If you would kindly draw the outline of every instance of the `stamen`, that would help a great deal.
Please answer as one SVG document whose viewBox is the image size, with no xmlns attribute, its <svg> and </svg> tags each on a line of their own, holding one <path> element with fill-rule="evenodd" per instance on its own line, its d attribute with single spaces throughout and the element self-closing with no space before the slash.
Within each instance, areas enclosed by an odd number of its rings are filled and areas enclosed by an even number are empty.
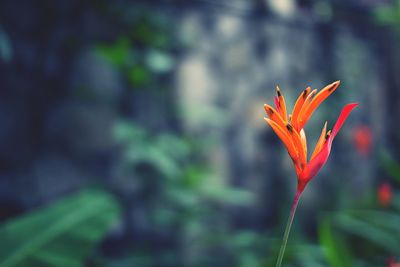
<svg viewBox="0 0 400 267">
<path fill-rule="evenodd" d="M 277 85 L 276 90 L 278 97 L 282 96 L 281 95 L 280 89 Z"/>
<path fill-rule="evenodd" d="M 286 127 L 288 130 L 288 131 L 292 133 L 293 131 L 293 127 L 289 124 L 287 124 Z"/>
<path fill-rule="evenodd" d="M 325 140 L 327 140 L 331 134 L 331 130 L 329 130 L 326 134 L 325 136 Z"/>
<path fill-rule="evenodd" d="M 305 99 L 307 96 L 309 90 L 307 89 L 306 88 L 303 92 L 302 97 Z"/>
</svg>

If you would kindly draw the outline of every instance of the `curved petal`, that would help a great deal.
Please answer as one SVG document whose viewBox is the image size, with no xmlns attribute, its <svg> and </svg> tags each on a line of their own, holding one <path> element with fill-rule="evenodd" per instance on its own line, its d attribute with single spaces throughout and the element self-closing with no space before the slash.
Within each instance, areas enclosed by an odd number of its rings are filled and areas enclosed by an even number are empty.
<svg viewBox="0 0 400 267">
<path fill-rule="evenodd" d="M 299 179 L 307 181 L 307 182 L 313 178 L 325 164 L 327 162 L 331 149 L 332 143 L 335 137 L 341 128 L 343 124 L 351 112 L 358 104 L 356 103 L 352 103 L 345 106 L 342 110 L 333 128 L 332 133 L 326 141 L 323 146 L 319 153 L 312 159 L 301 174 Z"/>
<path fill-rule="evenodd" d="M 263 119 L 271 126 L 271 127 L 281 140 L 284 144 L 290 156 L 293 160 L 297 160 L 298 158 L 298 152 L 296 147 L 292 139 L 285 130 L 282 129 L 277 123 L 270 119 L 266 118 Z"/>
<path fill-rule="evenodd" d="M 314 150 L 311 157 L 311 160 L 319 153 L 322 148 L 323 145 L 326 139 L 326 134 L 327 124 L 327 120 L 324 125 L 319 138 L 317 142 Z"/>
<path fill-rule="evenodd" d="M 268 104 L 264 104 L 264 108 L 270 119 L 277 123 L 279 126 L 285 129 L 286 128 L 286 124 L 281 116 L 281 115 L 279 112 L 269 105 Z"/>
<path fill-rule="evenodd" d="M 281 111 L 281 115 L 284 121 L 287 122 L 287 112 L 285 100 L 283 95 L 280 90 L 279 86 L 277 86 L 276 89 L 277 94 L 279 101 L 279 106 Z"/>
<path fill-rule="evenodd" d="M 311 87 L 307 87 L 299 96 L 295 103 L 292 113 L 291 124 L 298 130 L 299 130 L 297 126 L 297 119 L 300 111 L 307 97 L 311 90 Z"/>
<path fill-rule="evenodd" d="M 299 128 L 303 128 L 304 126 L 312 115 L 313 113 L 324 100 L 328 97 L 339 87 L 341 81 L 337 81 L 333 83 L 328 85 L 324 88 L 317 94 L 315 96 L 310 102 L 306 108 L 304 109 L 299 117 Z"/>
</svg>

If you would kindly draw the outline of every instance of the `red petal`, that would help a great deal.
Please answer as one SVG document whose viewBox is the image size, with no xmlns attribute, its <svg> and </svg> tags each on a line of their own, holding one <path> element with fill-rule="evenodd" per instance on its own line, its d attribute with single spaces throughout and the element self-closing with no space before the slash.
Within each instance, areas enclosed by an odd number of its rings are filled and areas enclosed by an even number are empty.
<svg viewBox="0 0 400 267">
<path fill-rule="evenodd" d="M 347 118 L 350 113 L 358 104 L 359 103 L 353 103 L 346 105 L 343 109 L 332 130 L 331 138 L 333 141 L 333 139 L 339 131 L 342 126 L 344 122 Z"/>
<path fill-rule="evenodd" d="M 332 143 L 336 135 L 339 131 L 352 110 L 359 104 L 353 103 L 345 106 L 342 110 L 334 126 L 331 134 L 321 150 L 307 165 L 303 172 L 301 174 L 299 178 L 302 180 L 306 180 L 307 182 L 313 178 L 325 164 L 329 156 L 331 149 Z"/>
<path fill-rule="evenodd" d="M 279 105 L 279 100 L 278 96 L 275 96 L 274 99 L 275 106 L 277 111 L 278 111 L 279 114 L 281 114 L 280 103 Z"/>
</svg>

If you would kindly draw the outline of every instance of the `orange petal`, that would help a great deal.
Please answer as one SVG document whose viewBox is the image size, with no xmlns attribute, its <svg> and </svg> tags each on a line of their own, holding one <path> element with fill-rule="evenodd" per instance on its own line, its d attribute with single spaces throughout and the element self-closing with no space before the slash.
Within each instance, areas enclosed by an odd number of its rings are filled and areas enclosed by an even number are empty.
<svg viewBox="0 0 400 267">
<path fill-rule="evenodd" d="M 320 151 L 321 150 L 324 143 L 326 139 L 325 140 L 326 135 L 327 123 L 326 121 L 325 123 L 320 136 L 315 147 L 315 148 L 313 152 L 310 160 L 312 160 Z"/>
<path fill-rule="evenodd" d="M 299 117 L 299 121 L 300 121 L 299 125 L 298 125 L 300 129 L 304 126 L 313 113 L 323 101 L 337 89 L 340 84 L 340 80 L 335 82 L 327 86 L 323 89 L 315 96 L 302 113 Z"/>
<path fill-rule="evenodd" d="M 304 101 L 304 102 L 295 121 L 293 122 L 296 124 L 296 128 L 297 130 L 301 130 L 302 129 L 304 125 L 302 122 L 303 115 L 305 111 L 306 111 L 308 106 L 311 102 L 313 98 L 316 94 L 317 93 L 317 89 L 315 89 L 309 93 Z"/>
<path fill-rule="evenodd" d="M 296 126 L 297 119 L 302 106 L 303 106 L 304 102 L 308 95 L 311 89 L 312 88 L 308 87 L 299 95 L 298 99 L 297 99 L 293 109 L 291 120 L 290 120 L 293 126 L 298 130 Z"/>
<path fill-rule="evenodd" d="M 284 97 L 281 92 L 279 87 L 277 85 L 276 89 L 279 101 L 279 105 L 281 114 L 284 121 L 287 122 L 287 112 L 286 105 Z"/>
<path fill-rule="evenodd" d="M 280 113 L 277 111 L 271 106 L 267 104 L 264 104 L 264 108 L 270 119 L 277 123 L 281 128 L 285 129 L 286 125 L 286 124 L 283 119 Z"/>
<path fill-rule="evenodd" d="M 301 129 L 300 134 L 301 140 L 303 147 L 303 148 L 305 152 L 306 157 L 307 159 L 307 142 L 306 135 L 304 129 Z"/>
<path fill-rule="evenodd" d="M 297 159 L 298 157 L 298 152 L 291 138 L 286 131 L 283 130 L 277 123 L 270 119 L 266 118 L 263 119 L 271 126 L 271 127 L 278 136 L 282 141 L 286 147 L 288 151 L 288 152 L 292 159 Z"/>
<path fill-rule="evenodd" d="M 303 144 L 301 140 L 301 137 L 297 131 L 289 124 L 287 124 L 286 127 L 289 133 L 290 134 L 299 154 L 300 167 L 301 165 L 302 169 L 305 165 L 307 160 L 306 158 L 306 154 L 304 150 Z"/>
</svg>

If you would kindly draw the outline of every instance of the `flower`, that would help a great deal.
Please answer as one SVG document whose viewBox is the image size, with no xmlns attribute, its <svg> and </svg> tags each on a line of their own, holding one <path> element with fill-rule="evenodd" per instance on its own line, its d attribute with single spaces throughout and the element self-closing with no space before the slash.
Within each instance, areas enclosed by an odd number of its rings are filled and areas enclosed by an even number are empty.
<svg viewBox="0 0 400 267">
<path fill-rule="evenodd" d="M 387 183 L 384 183 L 380 184 L 377 191 L 377 195 L 379 204 L 383 207 L 388 207 L 390 204 L 392 200 L 393 195 L 391 186 Z"/>
<path fill-rule="evenodd" d="M 264 108 L 269 118 L 264 118 L 284 144 L 294 164 L 298 180 L 298 192 L 302 192 L 307 184 L 319 171 L 323 167 L 327 161 L 331 150 L 332 143 L 337 134 L 350 113 L 358 104 L 352 103 L 345 106 L 342 110 L 336 122 L 331 130 L 327 131 L 327 123 L 326 121 L 318 141 L 309 161 L 307 158 L 307 141 L 305 132 L 303 128 L 314 112 L 322 102 L 338 88 L 340 80 L 328 85 L 317 94 L 317 89 L 311 90 L 310 86 L 300 94 L 294 106 L 292 113 L 288 116 L 285 100 L 278 86 L 277 89 L 277 96 L 275 96 L 275 108 L 265 103 Z"/>
<path fill-rule="evenodd" d="M 400 267 L 400 262 L 396 262 L 394 258 L 395 257 L 391 257 L 387 262 L 387 266 L 390 267 Z"/>
<path fill-rule="evenodd" d="M 357 127 L 356 127 L 354 131 L 353 132 L 353 141 L 357 151 L 363 156 L 367 156 L 369 153 L 371 149 L 373 137 L 372 131 L 370 127 L 366 125 L 361 125 Z"/>
</svg>

